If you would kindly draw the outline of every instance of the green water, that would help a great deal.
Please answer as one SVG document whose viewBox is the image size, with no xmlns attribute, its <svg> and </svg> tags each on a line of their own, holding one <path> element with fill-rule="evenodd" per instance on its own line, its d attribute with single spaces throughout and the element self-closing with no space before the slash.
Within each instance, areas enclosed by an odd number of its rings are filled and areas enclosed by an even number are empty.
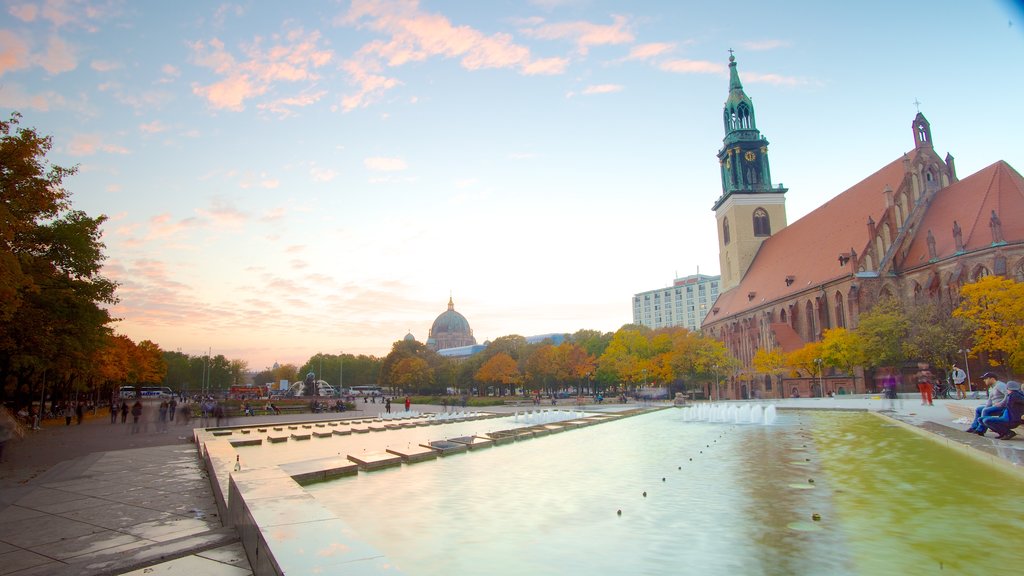
<svg viewBox="0 0 1024 576">
<path fill-rule="evenodd" d="M 676 409 L 615 422 L 311 486 L 307 489 L 408 575 L 708 574 L 974 574 L 1003 569 L 1020 561 L 1016 546 L 996 544 L 1006 535 L 1024 536 L 1018 480 L 1006 472 L 986 466 L 869 414 L 781 412 L 774 427 L 684 422 Z"/>
</svg>

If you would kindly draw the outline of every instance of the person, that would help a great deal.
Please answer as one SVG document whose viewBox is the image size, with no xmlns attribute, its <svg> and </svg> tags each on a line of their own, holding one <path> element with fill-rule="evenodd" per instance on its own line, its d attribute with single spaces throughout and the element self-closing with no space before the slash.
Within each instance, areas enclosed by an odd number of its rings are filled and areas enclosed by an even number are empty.
<svg viewBox="0 0 1024 576">
<path fill-rule="evenodd" d="M 172 396 L 169 402 L 168 407 L 168 421 L 172 423 L 175 421 L 175 414 L 177 406 L 177 402 L 176 397 Z"/>
<path fill-rule="evenodd" d="M 385 401 L 385 409 L 386 413 L 390 414 L 391 412 L 391 400 L 392 399 L 388 398 Z"/>
<path fill-rule="evenodd" d="M 898 385 L 898 379 L 895 372 L 895 369 L 889 368 L 883 378 L 882 384 L 883 388 L 883 397 L 889 402 L 886 402 L 890 410 L 896 411 L 896 404 L 898 397 L 897 389 Z"/>
<path fill-rule="evenodd" d="M 132 434 L 138 433 L 140 430 L 140 424 L 139 422 L 143 412 L 143 407 L 141 401 L 137 399 L 131 409 L 131 413 L 133 418 L 132 428 L 131 429 Z"/>
<path fill-rule="evenodd" d="M 72 407 L 70 403 L 65 403 L 63 410 L 63 415 L 65 419 L 66 426 L 70 426 L 72 418 L 74 414 Z"/>
<path fill-rule="evenodd" d="M 982 377 L 983 381 L 988 387 L 986 404 L 977 407 L 975 411 L 975 417 L 970 427 L 965 432 L 983 435 L 987 432 L 987 428 L 983 423 L 983 418 L 1000 413 L 1002 404 L 1007 392 L 1007 385 L 1003 382 L 998 380 L 997 375 L 992 372 L 986 372 Z"/>
<path fill-rule="evenodd" d="M 951 370 L 951 378 L 956 389 L 956 399 L 966 399 L 968 386 L 966 379 L 966 374 L 963 369 L 960 368 L 954 363 Z"/>
<path fill-rule="evenodd" d="M 922 405 L 933 405 L 932 393 L 933 385 L 933 375 L 926 363 L 922 363 L 918 365 L 919 369 L 915 377 L 922 400 Z"/>
<path fill-rule="evenodd" d="M 115 400 L 111 399 L 109 408 L 110 422 L 112 424 L 116 424 L 117 420 L 118 407 Z"/>
<path fill-rule="evenodd" d="M 129 412 L 129 408 L 126 400 L 123 400 L 121 404 L 120 410 L 121 418 L 121 425 L 126 423 L 127 416 Z"/>
<path fill-rule="evenodd" d="M 77 402 L 75 410 L 76 421 L 77 425 L 81 425 L 84 417 L 84 402 Z"/>
<path fill-rule="evenodd" d="M 1021 383 L 1017 381 L 1010 381 L 1006 383 L 1007 395 L 1003 402 L 1002 410 L 998 413 L 983 418 L 982 425 L 997 433 L 997 439 L 1008 440 L 1017 435 L 1011 428 L 1018 426 L 1024 413 L 1024 395 L 1021 391 Z"/>
<path fill-rule="evenodd" d="M 165 399 L 162 399 L 159 405 L 158 411 L 159 413 L 158 428 L 157 432 L 166 432 L 167 426 L 167 418 L 169 406 L 169 402 Z"/>
<path fill-rule="evenodd" d="M 410 411 L 411 402 L 409 396 L 405 396 L 404 405 L 405 411 L 408 412 Z"/>
</svg>

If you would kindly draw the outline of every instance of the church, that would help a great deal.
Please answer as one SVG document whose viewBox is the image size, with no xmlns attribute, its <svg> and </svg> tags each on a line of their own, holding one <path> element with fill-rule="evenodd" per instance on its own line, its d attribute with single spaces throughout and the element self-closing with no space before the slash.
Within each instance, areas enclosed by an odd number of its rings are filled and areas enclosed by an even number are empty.
<svg viewBox="0 0 1024 576">
<path fill-rule="evenodd" d="M 713 206 L 717 222 L 721 275 L 720 294 L 702 322 L 702 331 L 723 341 L 744 368 L 729 378 L 729 397 L 736 398 L 822 395 L 813 382 L 799 382 L 796 390 L 773 390 L 770 377 L 753 371 L 752 360 L 758 349 L 792 351 L 821 338 L 826 329 L 842 327 L 855 330 L 859 316 L 888 295 L 907 303 L 932 301 L 950 310 L 959 303 L 959 287 L 991 273 L 1024 281 L 1024 178 L 1003 160 L 959 180 L 952 155 L 940 156 L 934 148 L 931 125 L 920 111 L 909 125 L 914 147 L 792 224 L 787 224 L 784 187 L 773 187 L 769 166 L 768 141 L 758 131 L 753 103 L 743 90 L 734 55 L 729 57 L 730 85 L 723 116 L 725 135 L 719 157 L 722 193 Z M 846 379 L 844 392 L 864 393 L 864 380 Z"/>
<path fill-rule="evenodd" d="M 429 331 L 426 346 L 430 349 L 436 351 L 447 349 L 476 345 L 477 343 L 467 319 L 454 309 L 453 299 L 450 297 L 447 310 L 441 313 L 434 321 Z"/>
</svg>

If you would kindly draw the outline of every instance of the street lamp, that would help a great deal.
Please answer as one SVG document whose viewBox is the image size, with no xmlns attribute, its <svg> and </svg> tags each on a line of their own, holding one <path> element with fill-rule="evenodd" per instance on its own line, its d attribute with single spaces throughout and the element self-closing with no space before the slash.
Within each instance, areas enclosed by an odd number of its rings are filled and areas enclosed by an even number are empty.
<svg viewBox="0 0 1024 576">
<path fill-rule="evenodd" d="M 716 394 L 716 400 L 721 402 L 719 383 L 719 367 L 716 363 L 713 367 L 716 375 L 716 386 L 715 390 Z"/>
<path fill-rule="evenodd" d="M 973 392 L 973 386 L 971 380 L 970 373 L 970 369 L 969 365 L 968 356 L 971 351 L 970 347 L 969 348 L 961 349 L 958 351 L 964 355 L 964 365 L 967 379 L 969 387 L 969 390 Z"/>
<path fill-rule="evenodd" d="M 820 397 L 824 398 L 823 379 L 823 367 L 822 369 L 823 360 L 820 358 L 816 358 L 815 362 L 817 365 L 818 376 L 819 382 L 819 391 Z"/>
</svg>

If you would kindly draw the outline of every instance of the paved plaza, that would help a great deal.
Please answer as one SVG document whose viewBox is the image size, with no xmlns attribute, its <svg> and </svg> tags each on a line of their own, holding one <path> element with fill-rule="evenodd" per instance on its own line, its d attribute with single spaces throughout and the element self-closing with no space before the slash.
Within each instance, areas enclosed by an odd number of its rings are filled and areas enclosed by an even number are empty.
<svg viewBox="0 0 1024 576">
<path fill-rule="evenodd" d="M 171 425 L 165 433 L 150 428 L 131 435 L 131 424 L 113 424 L 101 413 L 79 425 L 53 421 L 22 439 L 9 442 L 0 467 L 0 575 L 14 574 L 19 576 L 88 574 L 243 575 L 253 574 L 234 529 L 222 527 L 207 472 L 199 461 L 189 425 Z M 907 397 L 887 414 L 913 428 L 937 436 L 956 448 L 1018 467 L 1024 464 L 1024 438 L 1004 441 L 964 433 L 947 404 L 973 408 L 980 400 L 936 400 L 934 406 L 921 406 L 915 398 Z M 878 397 L 841 397 L 817 399 L 788 399 L 773 402 L 780 408 L 882 410 L 886 408 Z M 231 424 L 338 420 L 338 413 L 248 417 L 234 420 Z M 363 417 L 377 414 L 381 405 L 358 405 L 366 410 L 346 413 L 341 417 Z M 502 406 L 486 411 L 509 413 L 529 407 Z M 414 411 L 438 411 L 437 406 L 413 406 Z"/>
</svg>

